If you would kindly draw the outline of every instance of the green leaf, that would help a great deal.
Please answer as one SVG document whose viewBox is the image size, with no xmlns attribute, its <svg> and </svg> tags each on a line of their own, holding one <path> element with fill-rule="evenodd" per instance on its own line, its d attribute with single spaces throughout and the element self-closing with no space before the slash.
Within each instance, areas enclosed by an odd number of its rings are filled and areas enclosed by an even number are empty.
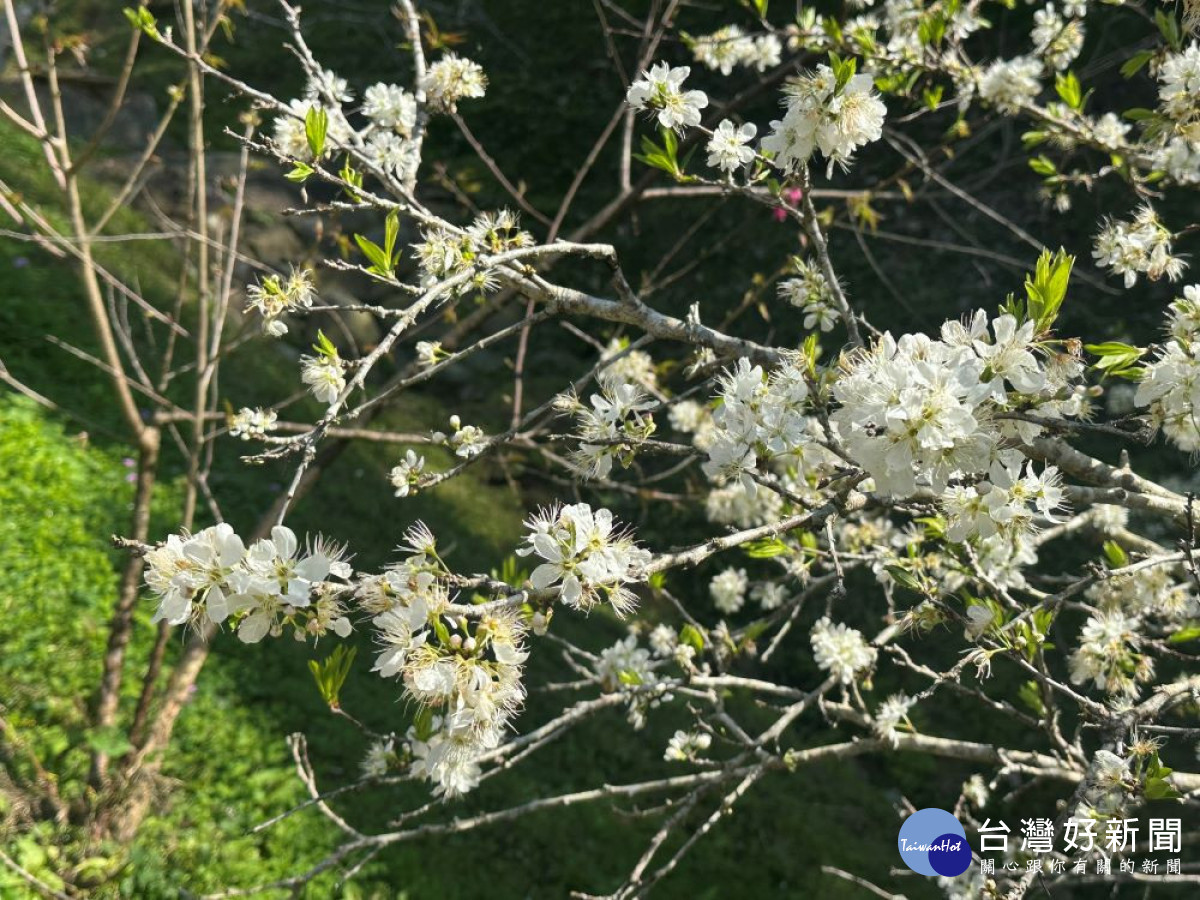
<svg viewBox="0 0 1200 900">
<path fill-rule="evenodd" d="M 1142 370 L 1136 364 L 1147 350 L 1118 342 L 1106 342 L 1099 344 L 1087 344 L 1084 349 L 1099 358 L 1092 368 L 1100 371 L 1107 376 L 1128 378 L 1135 380 L 1140 376 Z"/>
<path fill-rule="evenodd" d="M 288 173 L 285 177 L 293 182 L 302 183 L 316 171 L 310 166 L 303 162 L 297 161 L 292 171 Z"/>
<path fill-rule="evenodd" d="M 145 6 L 136 8 L 124 8 L 123 13 L 133 27 L 140 30 L 149 37 L 155 40 L 162 40 L 162 36 L 158 30 L 156 19 Z"/>
<path fill-rule="evenodd" d="M 1103 545 L 1103 550 L 1111 568 L 1120 568 L 1128 564 L 1128 557 L 1124 549 L 1117 542 L 1110 540 L 1106 540 Z"/>
<path fill-rule="evenodd" d="M 1029 160 L 1029 167 L 1036 173 L 1043 176 L 1052 176 L 1057 174 L 1057 168 L 1053 161 L 1042 154 Z"/>
<path fill-rule="evenodd" d="M 679 636 L 680 643 L 692 647 L 698 653 L 702 652 L 705 645 L 705 641 L 703 633 L 694 626 L 689 623 L 684 625 L 681 630 Z"/>
<path fill-rule="evenodd" d="M 317 105 L 309 108 L 305 120 L 305 131 L 308 145 L 315 159 L 320 159 L 324 153 L 328 124 L 328 116 L 325 110 Z"/>
<path fill-rule="evenodd" d="M 1143 68 L 1156 55 L 1154 50 L 1144 50 L 1135 54 L 1121 66 L 1120 71 L 1121 75 L 1126 79 L 1130 78 Z"/>
<path fill-rule="evenodd" d="M 1155 22 L 1164 38 L 1174 51 L 1179 51 L 1182 41 L 1182 33 L 1178 22 L 1173 15 L 1158 8 L 1155 12 Z"/>
<path fill-rule="evenodd" d="M 1045 708 L 1037 680 L 1030 680 L 1022 684 L 1018 692 L 1018 698 L 1033 712 L 1040 717 L 1045 715 Z"/>
<path fill-rule="evenodd" d="M 384 253 L 388 261 L 389 272 L 394 270 L 397 261 L 396 246 L 399 233 L 399 215 L 398 210 L 394 209 L 388 213 L 385 223 L 385 238 Z"/>
<path fill-rule="evenodd" d="M 390 257 L 386 251 L 369 239 L 362 235 L 355 234 L 354 238 L 360 249 L 371 263 L 367 271 L 387 277 L 391 275 L 393 269 Z"/>
<path fill-rule="evenodd" d="M 618 679 L 621 684 L 629 686 L 640 686 L 643 682 L 641 677 L 637 672 L 630 670 L 621 670 L 618 674 Z"/>
<path fill-rule="evenodd" d="M 897 583 L 904 587 L 917 593 L 925 593 L 924 589 L 916 577 L 906 569 L 901 566 L 892 564 L 884 566 L 886 570 Z"/>
<path fill-rule="evenodd" d="M 339 644 L 324 661 L 310 660 L 308 665 L 323 699 L 329 707 L 335 709 L 340 706 L 340 691 L 344 685 L 357 652 L 357 647 Z"/>
<path fill-rule="evenodd" d="M 319 354 L 332 359 L 338 355 L 336 347 L 324 333 L 321 329 L 318 332 L 317 343 L 313 345 L 313 349 Z"/>
<path fill-rule="evenodd" d="M 1200 623 L 1192 623 L 1171 634 L 1168 639 L 1169 643 L 1175 644 L 1188 642 L 1193 640 L 1200 639 Z"/>
<path fill-rule="evenodd" d="M 776 557 L 788 553 L 790 549 L 787 544 L 777 537 L 770 537 L 744 544 L 742 549 L 750 558 L 759 559 Z"/>
<path fill-rule="evenodd" d="M 1070 276 L 1075 259 L 1061 248 L 1053 255 L 1047 250 L 1040 255 L 1033 275 L 1026 278 L 1027 308 L 1028 317 L 1034 321 L 1037 335 L 1048 331 L 1054 323 L 1065 298 Z"/>
<path fill-rule="evenodd" d="M 1083 93 L 1077 76 L 1073 72 L 1069 71 L 1065 73 L 1059 73 L 1056 77 L 1056 91 L 1061 99 L 1073 110 L 1080 111 L 1083 103 Z"/>
</svg>

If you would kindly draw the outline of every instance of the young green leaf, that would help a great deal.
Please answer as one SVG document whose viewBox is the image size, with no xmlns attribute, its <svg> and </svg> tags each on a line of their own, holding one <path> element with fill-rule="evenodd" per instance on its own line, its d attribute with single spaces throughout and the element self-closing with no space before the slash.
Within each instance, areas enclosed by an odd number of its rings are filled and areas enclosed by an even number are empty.
<svg viewBox="0 0 1200 900">
<path fill-rule="evenodd" d="M 328 126 L 328 115 L 324 109 L 314 105 L 308 110 L 305 120 L 305 131 L 308 145 L 315 159 L 320 159 L 324 152 Z"/>
</svg>

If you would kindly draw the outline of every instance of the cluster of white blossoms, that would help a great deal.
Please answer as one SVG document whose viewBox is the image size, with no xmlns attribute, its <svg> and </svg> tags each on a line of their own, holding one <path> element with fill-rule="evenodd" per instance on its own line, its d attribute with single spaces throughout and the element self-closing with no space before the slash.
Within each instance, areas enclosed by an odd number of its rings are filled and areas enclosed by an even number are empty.
<svg viewBox="0 0 1200 900">
<path fill-rule="evenodd" d="M 1083 371 L 1075 358 L 1050 358 L 1044 366 L 1035 354 L 1033 321 L 1019 325 L 1013 315 L 1005 314 L 993 319 L 989 336 L 987 315 L 979 310 L 968 322 L 949 321 L 942 326 L 940 341 L 921 334 L 903 335 L 898 341 L 887 333 L 869 349 L 850 356 L 832 390 L 841 407 L 830 416 L 849 454 L 875 479 L 877 489 L 884 494 L 909 497 L 920 483 L 941 495 L 954 479 L 991 472 L 1003 438 L 1031 439 L 1039 429 L 1028 423 L 995 417 L 1013 405 L 1016 395 L 1061 414 L 1073 412 L 1078 405 L 1055 400 Z"/>
<path fill-rule="evenodd" d="M 1191 578 L 1184 574 L 1181 581 L 1178 573 L 1170 566 L 1154 566 L 1105 578 L 1088 588 L 1084 595 L 1098 608 L 1103 611 L 1118 610 L 1128 612 L 1141 618 L 1157 618 L 1172 622 L 1179 622 L 1200 615 L 1200 607 Z"/>
<path fill-rule="evenodd" d="M 605 374 L 619 381 L 635 383 L 652 392 L 658 390 L 658 379 L 654 360 L 648 353 L 639 349 L 631 349 L 628 340 L 614 337 L 607 344 L 601 356 Z"/>
<path fill-rule="evenodd" d="M 560 399 L 560 404 L 575 412 L 577 423 L 576 435 L 581 443 L 573 455 L 573 460 L 585 478 L 607 478 L 615 460 L 627 465 L 632 461 L 637 445 L 650 437 L 656 428 L 650 412 L 657 404 L 637 384 L 623 381 L 606 369 L 600 376 L 600 391 L 591 395 L 589 408 L 571 395 Z"/>
<path fill-rule="evenodd" d="M 413 245 L 414 256 L 423 271 L 422 286 L 429 288 L 446 279 L 465 273 L 471 273 L 472 277 L 457 286 L 455 292 L 461 295 L 473 290 L 489 291 L 495 289 L 498 284 L 493 273 L 478 266 L 481 257 L 489 257 L 512 250 L 532 246 L 533 240 L 529 233 L 520 229 L 518 216 L 510 210 L 504 209 L 494 213 L 481 213 L 466 229 L 452 231 L 439 226 L 423 229 L 421 242 Z"/>
<path fill-rule="evenodd" d="M 1200 140 L 1200 98 L 1200 44 L 1192 43 L 1181 52 L 1168 55 L 1158 70 L 1160 107 L 1164 114 L 1174 121 L 1194 141 Z"/>
<path fill-rule="evenodd" d="M 817 264 L 795 256 L 790 263 L 797 276 L 781 281 L 777 289 L 779 297 L 804 313 L 804 328 L 810 330 L 818 327 L 823 333 L 832 330 L 838 318 L 831 287 Z"/>
<path fill-rule="evenodd" d="M 780 366 L 768 377 L 761 366 L 752 366 L 748 360 L 740 359 L 734 368 L 723 373 L 719 381 L 721 403 L 713 412 L 715 431 L 703 469 L 710 478 L 723 479 L 738 478 L 747 493 L 753 496 L 757 485 L 750 473 L 757 470 L 759 460 L 796 452 L 802 445 L 812 439 L 812 422 L 805 413 L 809 391 L 803 368 L 790 362 Z"/>
<path fill-rule="evenodd" d="M 425 464 L 425 458 L 409 448 L 400 462 L 390 470 L 389 480 L 395 489 L 395 496 L 401 498 L 409 496 L 420 482 Z"/>
<path fill-rule="evenodd" d="M 809 636 L 817 665 L 832 675 L 843 685 L 851 685 L 858 675 L 871 667 L 875 661 L 878 652 L 867 643 L 860 632 L 841 623 L 833 624 L 826 616 L 815 623 Z"/>
<path fill-rule="evenodd" d="M 682 86 L 690 72 L 690 67 L 672 67 L 660 61 L 644 72 L 632 83 L 627 92 L 626 99 L 631 108 L 638 111 L 648 111 L 654 114 L 662 127 L 682 132 L 687 128 L 699 125 L 701 121 L 701 110 L 708 106 L 708 97 L 702 90 L 683 90 Z"/>
<path fill-rule="evenodd" d="M 1041 91 L 1040 79 L 1044 70 L 1041 62 L 1031 57 L 1018 57 L 1011 60 L 999 60 L 992 62 L 979 78 L 977 87 L 980 97 L 1003 112 L 1012 113 L 1018 112 L 1022 106 L 1032 103 Z"/>
<path fill-rule="evenodd" d="M 487 78 L 482 68 L 477 63 L 447 52 L 443 57 L 429 67 L 421 84 L 427 103 L 432 111 L 451 114 L 456 112 L 458 102 L 465 99 L 478 99 L 484 97 L 487 86 Z"/>
<path fill-rule="evenodd" d="M 631 633 L 600 653 L 594 664 L 595 674 L 603 691 L 625 694 L 627 701 L 627 718 L 634 729 L 641 729 L 645 724 L 648 711 L 674 698 L 656 670 L 657 664 L 650 651 L 638 644 L 637 636 Z"/>
<path fill-rule="evenodd" d="M 1172 234 L 1149 205 L 1144 205 L 1130 221 L 1108 220 L 1096 238 L 1092 255 L 1100 266 L 1109 267 L 1116 275 L 1123 275 L 1126 289 L 1133 287 L 1139 273 L 1143 273 L 1151 280 L 1160 280 L 1164 275 L 1173 282 L 1181 277 L 1186 263 L 1172 255 Z"/>
<path fill-rule="evenodd" d="M 772 131 L 761 143 L 762 150 L 772 154 L 774 164 L 785 172 L 797 172 L 818 149 L 829 162 L 830 169 L 836 163 L 847 166 L 856 149 L 881 138 L 886 108 L 874 89 L 872 76 L 864 74 L 853 74 L 841 80 L 829 66 L 822 64 L 813 72 L 807 73 L 789 82 L 785 89 L 785 113 L 783 119 L 770 122 Z"/>
<path fill-rule="evenodd" d="M 413 139 L 420 117 L 420 105 L 415 94 L 398 85 L 380 82 L 367 88 L 357 112 L 366 122 L 359 127 L 349 121 L 355 110 L 345 106 L 355 100 L 346 80 L 326 70 L 319 70 L 308 84 L 304 98 L 290 101 L 285 111 L 275 118 L 273 133 L 274 143 L 281 156 L 305 163 L 317 162 L 308 126 L 309 115 L 324 112 L 325 125 L 320 157 L 325 159 L 344 149 L 354 148 L 368 164 L 386 175 L 408 180 L 414 176 L 419 162 L 418 149 Z M 432 113 L 455 113 L 459 100 L 483 97 L 487 81 L 482 69 L 475 63 L 449 53 L 430 66 L 420 86 L 425 95 L 426 108 Z"/>
<path fill-rule="evenodd" d="M 723 614 L 733 614 L 740 610 L 744 605 L 749 584 L 749 580 L 745 570 L 730 568 L 725 569 L 712 578 L 709 585 L 709 591 L 717 610 Z"/>
<path fill-rule="evenodd" d="M 780 64 L 783 43 L 774 34 L 748 35 L 736 25 L 728 25 L 711 34 L 693 39 L 691 45 L 694 58 L 699 63 L 726 76 L 730 75 L 736 66 L 746 67 L 761 72 Z"/>
<path fill-rule="evenodd" d="M 343 551 L 319 539 L 302 555 L 295 534 L 283 525 L 272 528 L 271 537 L 258 540 L 248 549 L 230 525 L 222 523 L 193 534 L 174 535 L 146 553 L 145 583 L 160 598 L 154 620 L 199 627 L 206 622 L 218 625 L 228 620 L 235 623 L 239 639 L 252 644 L 268 636 L 279 636 L 285 626 L 293 627 L 295 638 L 319 637 L 330 631 L 345 638 L 352 630 L 339 597 L 345 588 L 326 581 L 330 578 L 349 579 L 352 570 L 342 559 Z"/>
<path fill-rule="evenodd" d="M 260 439 L 264 437 L 275 428 L 278 416 L 274 410 L 253 409 L 244 407 L 230 417 L 228 425 L 230 436 L 239 437 L 243 440 Z"/>
<path fill-rule="evenodd" d="M 1058 71 L 1066 69 L 1078 56 L 1084 41 L 1084 29 L 1080 19 L 1073 17 L 1063 19 L 1052 2 L 1034 12 L 1034 27 L 1031 36 L 1037 53 L 1051 69 Z M 1074 9 L 1068 5 L 1066 10 L 1069 17 Z"/>
<path fill-rule="evenodd" d="M 1136 405 L 1149 407 L 1152 423 L 1183 451 L 1193 453 L 1200 451 L 1200 285 L 1189 285 L 1183 289 L 1184 296 L 1171 304 L 1168 325 L 1169 338 L 1161 348 L 1154 360 L 1146 365 L 1135 398 Z"/>
<path fill-rule="evenodd" d="M 432 434 L 432 441 L 436 444 L 445 444 L 458 458 L 469 459 L 481 453 L 488 446 L 488 439 L 484 431 L 477 426 L 462 424 L 461 417 L 456 414 L 449 417 L 448 424 L 451 429 L 449 433 L 439 431 Z"/>
<path fill-rule="evenodd" d="M 727 174 L 731 174 L 738 169 L 749 164 L 757 154 L 750 144 L 757 132 L 757 127 L 752 123 L 744 123 L 739 126 L 727 119 L 721 121 L 708 143 L 708 152 L 707 165 L 721 170 Z"/>
<path fill-rule="evenodd" d="M 950 485 L 942 495 L 941 504 L 947 519 L 946 535 L 951 541 L 961 542 L 973 537 L 988 538 L 999 533 L 1013 538 L 1033 529 L 1035 513 L 1048 522 L 1055 522 L 1054 511 L 1064 504 L 1060 475 L 1055 466 L 1046 466 L 1041 473 L 1035 473 L 1032 463 L 1026 462 L 1018 451 L 1000 451 L 986 478 L 969 485 L 961 483 Z"/>
<path fill-rule="evenodd" d="M 434 536 L 420 523 L 405 534 L 410 555 L 381 574 L 362 578 L 355 593 L 359 606 L 370 614 L 380 648 L 373 670 L 385 678 L 400 678 L 407 698 L 415 702 L 421 710 L 412 736 L 413 774 L 434 781 L 438 795 L 455 796 L 473 788 L 479 773 L 478 757 L 499 745 L 525 697 L 522 675 L 526 626 L 518 610 L 501 605 L 473 618 L 454 614 Z"/>
<path fill-rule="evenodd" d="M 1093 683 L 1095 687 L 1111 694 L 1136 695 L 1138 683 L 1146 682 L 1154 676 L 1154 659 L 1136 652 L 1141 639 L 1141 620 L 1136 616 L 1131 616 L 1120 610 L 1115 609 L 1098 613 L 1088 618 L 1080 634 L 1078 646 L 1069 659 L 1071 681 L 1075 684 Z"/>
<path fill-rule="evenodd" d="M 733 482 L 723 486 L 711 486 L 705 500 L 705 513 L 709 522 L 722 525 L 733 525 L 739 528 L 751 528 L 778 521 L 783 509 L 783 500 L 780 494 L 772 490 L 746 490 L 742 482 Z"/>
<path fill-rule="evenodd" d="M 693 761 L 711 746 L 712 735 L 706 732 L 690 732 L 678 729 L 669 740 L 664 756 L 664 760 L 670 762 L 680 762 Z"/>
<path fill-rule="evenodd" d="M 365 90 L 361 107 L 361 111 L 377 128 L 392 131 L 404 138 L 410 138 L 417 119 L 417 102 L 415 96 L 396 84 L 376 83 Z"/>
<path fill-rule="evenodd" d="M 379 169 L 405 179 L 414 175 L 419 161 L 416 145 L 411 141 L 416 124 L 418 107 L 415 96 L 398 85 L 377 82 L 365 91 L 360 111 L 371 123 L 364 133 L 363 153 L 371 163 Z"/>
<path fill-rule="evenodd" d="M 636 606 L 636 597 L 627 585 L 642 580 L 642 570 L 652 557 L 649 552 L 637 546 L 629 532 L 617 530 L 611 512 L 604 508 L 593 510 L 586 502 L 540 510 L 525 522 L 530 531 L 525 546 L 515 551 L 522 556 L 535 555 L 543 561 L 531 574 L 530 581 L 534 589 L 540 591 L 561 583 L 560 598 L 566 606 L 586 611 L 603 602 L 609 603 L 618 614 L 624 615 Z"/>
<path fill-rule="evenodd" d="M 1138 780 L 1133 774 L 1131 765 L 1132 759 L 1127 760 L 1107 750 L 1098 750 L 1093 757 L 1089 766 L 1082 796 L 1074 812 L 1074 818 L 1078 820 L 1103 820 L 1122 817 L 1138 785 Z"/>
<path fill-rule="evenodd" d="M 288 313 L 311 308 L 316 296 L 311 269 L 294 267 L 286 280 L 275 274 L 264 277 L 260 282 L 247 286 L 246 311 L 256 311 L 261 314 L 263 332 L 277 338 L 287 333 L 288 329 L 281 317 Z"/>
</svg>

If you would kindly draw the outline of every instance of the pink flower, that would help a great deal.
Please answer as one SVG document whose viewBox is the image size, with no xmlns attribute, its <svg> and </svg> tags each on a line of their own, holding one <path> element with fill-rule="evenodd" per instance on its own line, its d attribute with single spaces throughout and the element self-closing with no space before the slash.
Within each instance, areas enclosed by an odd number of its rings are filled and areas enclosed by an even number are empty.
<svg viewBox="0 0 1200 900">
<path fill-rule="evenodd" d="M 797 205 L 803 196 L 803 191 L 799 188 L 794 187 L 786 189 L 782 193 L 782 199 L 784 203 L 793 207 Z M 777 222 L 784 222 L 788 219 L 788 214 L 786 210 L 782 208 L 777 208 L 773 210 L 773 216 Z"/>
</svg>

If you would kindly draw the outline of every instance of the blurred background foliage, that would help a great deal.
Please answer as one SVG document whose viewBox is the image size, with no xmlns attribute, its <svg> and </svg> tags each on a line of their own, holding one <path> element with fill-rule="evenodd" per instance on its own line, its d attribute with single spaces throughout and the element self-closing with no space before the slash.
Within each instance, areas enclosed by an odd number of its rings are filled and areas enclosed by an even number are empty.
<svg viewBox="0 0 1200 900">
<path fill-rule="evenodd" d="M 6 392 L 0 398 L 0 701 L 17 735 L 57 776 L 67 799 L 85 790 L 88 749 L 116 737 L 87 731 L 84 707 L 95 685 L 120 563 L 108 540 L 128 526 L 131 469 L 109 385 L 92 366 L 46 340 L 47 335 L 90 352 L 95 346 L 73 269 L 30 245 L 0 239 L 0 356 L 14 376 L 61 405 L 57 413 Z M 317 862 L 337 838 L 322 817 L 304 812 L 256 835 L 250 828 L 304 799 L 284 737 L 302 730 L 323 786 L 354 780 L 365 746 L 359 733 L 325 710 L 304 662 L 330 649 L 277 641 L 250 648 L 223 637 L 179 723 L 158 805 L 132 847 L 86 847 L 81 834 L 43 822 L 34 829 L 0 831 L 7 853 L 52 885 L 63 870 L 94 874 L 97 897 L 174 897 L 296 874 Z M 845 867 L 917 899 L 937 895 L 930 884 L 891 876 L 900 796 L 919 806 L 951 804 L 968 770 L 954 764 L 908 757 L 860 760 L 769 777 L 661 888 L 661 896 L 862 897 L 863 890 L 821 873 L 821 864 Z M 550 216 L 622 94 L 590 2 L 476 1 L 426 3 L 445 42 L 483 64 L 491 80 L 486 100 L 463 106 L 463 115 L 505 172 L 522 178 L 529 203 Z M 657 824 L 631 810 L 596 805 L 538 814 L 502 827 L 388 848 L 346 886 L 327 873 L 306 888 L 305 897 L 560 897 L 570 890 L 615 887 Z M 350 543 L 356 568 L 369 570 L 388 560 L 408 524 L 422 518 L 451 550 L 450 560 L 463 572 L 498 568 L 519 541 L 523 513 L 537 502 L 573 494 L 530 471 L 483 464 L 428 494 L 395 501 L 385 478 L 397 448 L 370 444 L 344 453 L 289 520 L 298 533 L 319 531 Z M 855 302 L 882 328 L 927 328 L 977 306 L 993 308 L 1022 283 L 1022 271 L 986 256 L 916 248 L 911 240 L 964 243 L 1031 263 L 1036 253 L 976 211 L 962 206 L 917 216 L 893 201 L 833 233 L 835 259 Z M 777 223 L 764 208 L 733 201 L 713 201 L 706 226 L 671 265 L 689 267 L 650 301 L 678 315 L 698 301 L 705 321 L 717 323 L 740 304 L 748 309 L 739 327 L 756 339 L 795 344 L 802 334 L 799 319 L 772 302 L 771 278 L 799 246 L 794 228 Z M 566 790 L 636 780 L 663 771 L 662 747 L 683 720 L 677 712 L 658 714 L 635 740 L 617 709 L 461 801 L 463 814 Z M 1084 272 L 1099 210 L 1131 206 L 1118 187 L 1103 185 L 1064 216 L 1040 203 L 1011 124 L 989 122 L 959 144 L 944 171 L 1033 233 L 1078 255 Z M 308 38 L 317 57 L 360 90 L 375 80 L 409 80 L 399 27 L 382 2 L 309 0 L 304 7 Z M 508 423 L 511 346 L 480 355 L 465 378 L 439 380 L 393 405 L 380 424 L 408 431 L 441 427 L 451 412 L 493 430 Z M 270 0 L 249 0 L 213 53 L 229 72 L 286 99 L 303 84 Z M 1144 340 L 1154 332 L 1168 295 L 1162 286 L 1138 284 L 1143 303 L 1077 282 L 1062 319 L 1067 334 L 1104 322 L 1103 338 Z M 703 208 L 678 201 L 645 204 L 598 236 L 616 243 L 636 286 Z M 221 380 L 233 406 L 272 404 L 293 393 L 302 334 L 274 350 L 254 341 L 232 354 Z M 234 527 L 248 529 L 281 488 L 286 468 L 244 466 L 240 441 L 222 441 L 210 483 Z M 86 36 L 92 72 L 111 75 L 119 64 L 128 28 L 116 5 L 100 0 L 62 0 L 53 7 L 58 30 Z M 449 180 L 485 210 L 508 201 L 451 122 L 438 120 L 427 143 L 426 171 Z M 167 242 L 139 241 L 103 245 L 100 260 L 169 310 L 181 261 Z M 411 715 L 394 686 L 368 674 L 373 648 L 359 635 L 360 652 L 342 701 L 375 730 L 404 732 Z M 588 498 L 615 508 L 653 548 L 679 545 L 705 533 L 694 511 L 591 491 Z M 595 360 L 595 350 L 553 326 L 534 334 L 527 370 L 529 395 L 540 399 L 565 387 L 560 374 Z M 0 178 L 39 204 L 55 194 L 29 138 L 0 125 Z M 1091 82 L 1118 100 L 1135 92 L 1113 74 L 1131 25 L 1118 9 L 1088 33 Z M 966 703 L 947 697 L 935 717 L 919 708 L 918 728 L 955 722 L 962 736 L 1022 743 L 1027 739 Z M 167 445 L 151 535 L 162 538 L 178 518 L 184 462 Z M 426 794 L 422 787 L 360 793 L 353 819 L 375 829 Z M 567 232 L 613 197 L 617 160 L 611 146 L 581 189 Z M 174 57 L 145 45 L 136 86 L 158 107 L 181 72 Z M 585 619 L 563 613 L 554 628 L 596 650 L 621 637 L 625 626 L 600 612 Z M 235 149 L 223 131 L 245 103 L 210 81 L 207 117 L 214 155 Z M 766 674 L 803 685 L 816 677 L 802 630 Z M 733 1 L 686 8 L 681 27 L 700 34 L 741 16 Z M 690 604 L 708 610 L 707 579 L 732 560 L 722 559 L 669 583 Z M 879 150 L 832 185 L 867 187 L 895 168 L 895 155 Z M 855 584 L 838 616 L 862 627 L 878 619 L 878 593 Z M 550 647 L 537 645 L 530 664 L 530 685 L 564 675 Z M 1010 46 L 1029 30 L 1018 12 L 981 40 Z M 153 637 L 150 601 L 140 607 L 133 660 L 143 659 Z M 109 232 L 153 231 L 144 211 L 122 209 Z M 533 693 L 520 725 L 528 728 L 553 712 L 554 698 Z M 1021 796 L 1019 815 L 1050 815 L 1054 794 Z M 100 210 L 114 187 L 101 176 L 86 186 L 85 205 Z M 745 116 L 764 124 L 777 107 L 771 91 L 746 108 Z M 915 138 L 939 141 L 951 116 L 913 125 Z M 22 897 L 23 883 L 0 867 L 0 897 Z M 602 288 L 601 272 L 563 267 L 564 276 Z M 186 138 L 178 130 L 163 150 L 168 173 Z M 302 421 L 317 410 L 301 400 L 286 415 Z M 686 51 L 668 40 L 663 55 L 682 63 Z M 883 675 L 874 690 L 882 698 L 894 688 Z M 698 72 L 697 85 L 717 90 L 718 81 Z M 650 621 L 667 612 L 652 603 L 643 611 Z M 170 4 L 153 3 L 154 13 L 169 21 Z M 793 732 L 803 746 L 807 718 Z M 135 663 L 125 684 L 136 693 Z"/>
</svg>

